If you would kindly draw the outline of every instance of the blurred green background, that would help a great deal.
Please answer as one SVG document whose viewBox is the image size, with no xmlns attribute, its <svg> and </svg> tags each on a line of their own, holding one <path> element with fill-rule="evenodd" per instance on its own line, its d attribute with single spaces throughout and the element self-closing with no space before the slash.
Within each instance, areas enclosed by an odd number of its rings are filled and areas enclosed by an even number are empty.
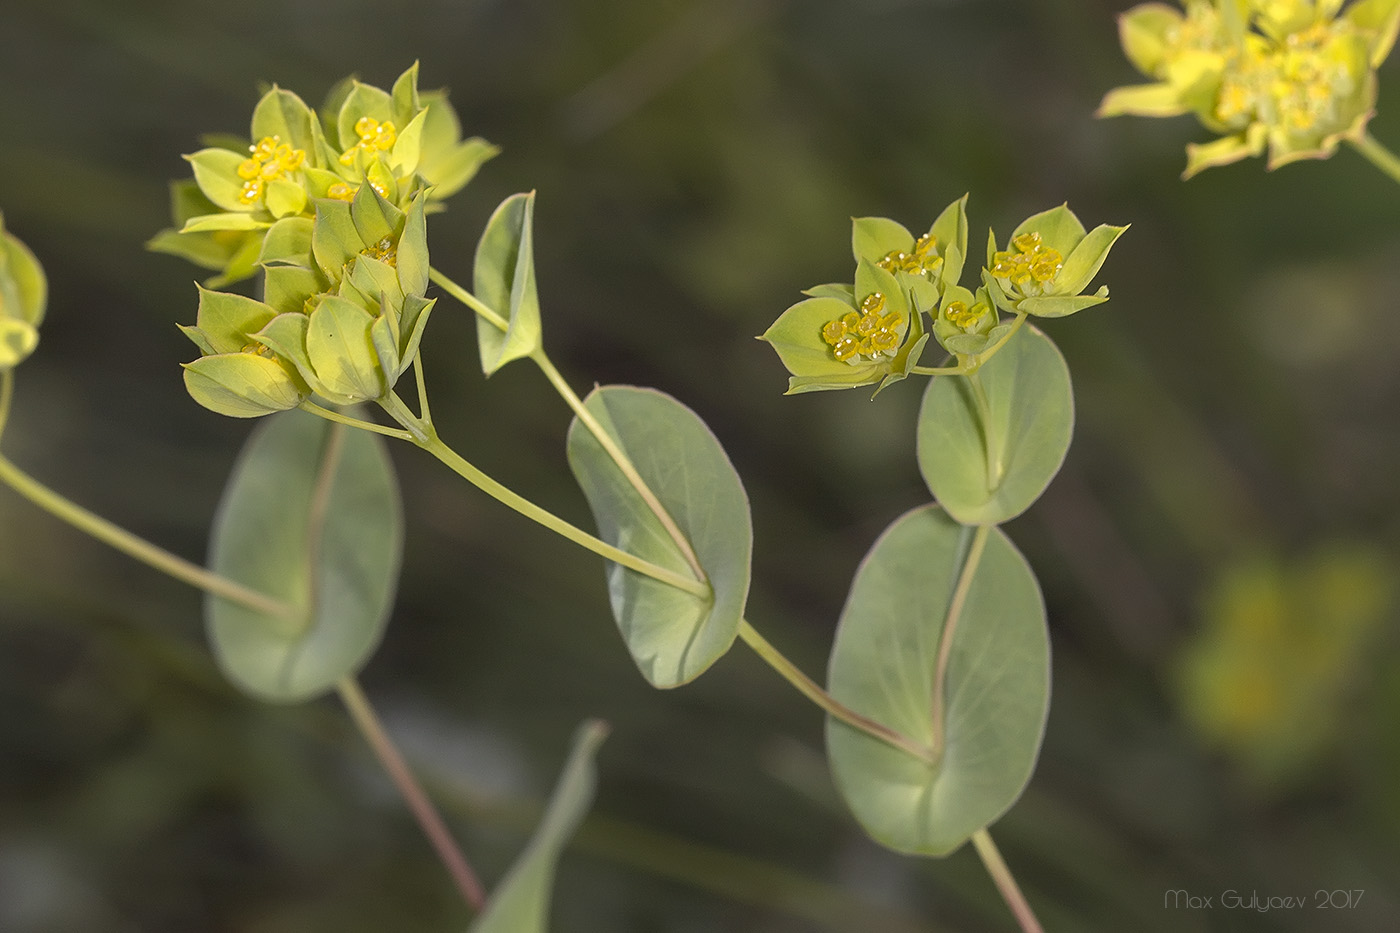
<svg viewBox="0 0 1400 933">
<path fill-rule="evenodd" d="M 897 385 L 872 405 L 863 391 L 782 398 L 786 375 L 770 350 L 753 339 L 809 285 L 849 275 L 849 216 L 880 213 L 922 229 L 946 203 L 970 190 L 974 240 L 1066 199 L 1087 223 L 1133 223 L 1100 278 L 1114 293 L 1108 306 L 1046 325 L 1070 361 L 1080 407 L 1074 448 L 1045 498 L 1007 528 L 1041 576 L 1051 617 L 1055 689 L 1044 750 L 1030 789 L 994 832 L 1047 930 L 1387 931 L 1400 928 L 1400 653 L 1395 570 L 1400 538 L 1400 189 L 1351 152 L 1266 173 L 1257 159 L 1179 182 L 1186 142 L 1206 137 L 1190 120 L 1093 120 L 1102 92 L 1137 79 L 1117 49 L 1114 2 L 1003 0 L 436 0 L 416 3 L 4 0 L 0 19 L 0 210 L 46 265 L 53 289 L 39 352 L 21 367 L 5 453 L 58 490 L 178 552 L 198 558 L 229 464 L 250 426 L 204 412 L 183 393 L 177 364 L 195 352 L 173 325 L 194 320 L 196 269 L 141 247 L 167 220 L 166 186 L 205 131 L 244 133 L 260 82 L 279 82 L 314 103 L 346 72 L 384 86 L 417 57 L 426 87 L 448 86 L 466 127 L 505 149 L 431 226 L 434 263 L 466 282 L 480 225 L 504 195 L 537 187 L 537 248 L 547 347 L 572 382 L 652 384 L 693 406 L 728 447 L 753 500 L 757 545 L 750 619 L 810 672 L 819 675 L 852 571 L 881 528 L 928 497 L 912 456 L 918 382 Z M 691 687 L 651 692 L 631 665 L 606 608 L 600 562 L 495 504 L 406 446 L 395 451 L 408 505 L 409 543 L 396 618 L 363 680 L 491 883 L 520 848 L 582 717 L 611 720 L 595 814 L 561 865 L 552 928 L 562 931 L 1005 931 L 1014 924 L 970 850 L 940 861 L 898 858 L 867 840 L 840 806 L 823 764 L 820 715 L 741 645 Z M 468 919 L 424 841 L 333 699 L 294 709 L 259 706 L 225 685 L 203 646 L 198 595 L 93 543 L 0 488 L 0 931 L 460 931 Z M 562 457 L 567 410 L 527 364 L 482 379 L 469 315 L 444 302 L 423 349 L 442 433 L 472 460 L 571 520 L 592 526 Z M 1382 67 L 1377 138 L 1400 145 L 1400 67 Z M 1308 909 L 1270 912 L 1220 906 L 1227 893 L 1307 896 Z M 1170 889 L 1216 898 L 1212 910 L 1165 909 Z M 1316 892 L 1361 890 L 1358 907 L 1319 910 Z"/>
</svg>

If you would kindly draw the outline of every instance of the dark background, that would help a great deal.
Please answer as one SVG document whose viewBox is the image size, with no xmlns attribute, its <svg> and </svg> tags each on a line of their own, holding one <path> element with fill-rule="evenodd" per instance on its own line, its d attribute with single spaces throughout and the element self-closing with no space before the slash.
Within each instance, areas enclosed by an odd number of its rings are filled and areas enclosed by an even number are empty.
<svg viewBox="0 0 1400 933">
<path fill-rule="evenodd" d="M 426 87 L 448 86 L 466 127 L 505 148 L 431 226 L 434 264 L 466 282 L 480 225 L 504 195 L 537 187 L 536 238 L 547 348 L 574 384 L 652 384 L 693 406 L 728 448 L 752 498 L 757 542 L 750 619 L 806 669 L 819 675 L 852 571 L 881 528 L 928 497 L 912 455 L 919 386 L 782 398 L 786 375 L 770 349 L 753 340 L 806 286 L 850 275 L 849 216 L 886 214 L 920 230 L 951 200 L 970 190 L 973 242 L 1066 199 L 1087 223 L 1133 223 L 1103 272 L 1111 303 L 1045 327 L 1071 362 L 1080 416 L 1067 466 L 1040 503 L 1006 528 L 1043 579 L 1054 647 L 1054 697 L 1041 763 L 1025 795 L 994 832 L 1048 930 L 1393 930 L 1400 922 L 1400 642 L 1393 596 L 1400 513 L 1400 189 L 1352 152 L 1267 173 L 1258 159 L 1181 182 L 1185 142 L 1207 137 L 1191 120 L 1092 119 L 1103 91 L 1138 80 L 1117 49 L 1114 2 L 636 0 L 380 3 L 7 1 L 0 5 L 0 210 L 48 268 L 52 294 L 39 351 L 21 367 L 5 453 L 48 484 L 159 543 L 198 559 L 229 464 L 251 425 L 206 413 L 183 393 L 178 365 L 195 352 L 173 325 L 194 320 L 196 269 L 141 247 L 167 220 L 166 186 L 205 131 L 244 133 L 261 82 L 277 81 L 314 103 L 346 72 L 385 87 L 417 57 Z M 491 502 L 416 451 L 399 445 L 409 536 L 398 610 L 363 680 L 492 884 L 522 844 L 582 717 L 610 719 L 595 816 L 563 859 L 552 928 L 563 931 L 999 931 L 1014 925 L 970 850 L 939 861 L 900 858 L 867 841 L 836 799 L 822 758 L 821 716 L 741 645 L 690 687 L 658 694 L 637 675 L 609 619 L 599 561 Z M 198 594 L 110 552 L 0 488 L 0 931 L 144 931 L 462 930 L 469 916 L 334 700 L 286 709 L 249 701 L 224 684 L 203 645 Z M 423 347 L 441 431 L 471 460 L 571 520 L 592 526 L 562 456 L 568 412 L 528 364 L 482 379 L 469 315 L 444 300 Z M 1400 74 L 1382 67 L 1377 138 L 1400 144 Z M 1307 910 L 1269 913 L 1219 906 L 1226 893 L 1307 896 Z M 1216 899 L 1213 910 L 1163 909 L 1171 888 Z M 1317 891 L 1365 891 L 1354 909 L 1315 909 Z"/>
</svg>

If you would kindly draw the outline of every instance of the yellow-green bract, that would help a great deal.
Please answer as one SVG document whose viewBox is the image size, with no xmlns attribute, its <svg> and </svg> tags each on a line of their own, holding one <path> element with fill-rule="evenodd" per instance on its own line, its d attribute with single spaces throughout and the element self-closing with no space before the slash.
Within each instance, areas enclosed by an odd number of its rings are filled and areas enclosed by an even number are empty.
<svg viewBox="0 0 1400 933">
<path fill-rule="evenodd" d="M 278 245 L 281 259 L 266 261 L 265 301 L 202 289 L 197 326 L 181 328 L 201 349 L 203 356 L 186 366 L 186 386 L 197 402 L 214 411 L 236 417 L 254 417 L 297 406 L 312 393 L 336 405 L 383 397 L 414 360 L 434 301 L 424 298 L 428 282 L 428 256 L 423 196 L 416 197 L 406 214 L 365 185 L 350 204 L 331 200 L 319 202 L 315 218 L 282 218 L 268 233 L 268 242 Z"/>
<path fill-rule="evenodd" d="M 47 282 L 42 268 L 32 252 L 16 237 L 5 231 L 3 214 L 0 214 L 0 372 L 8 371 L 28 357 L 37 346 L 39 326 L 44 316 L 47 298 Z"/>
<path fill-rule="evenodd" d="M 314 216 L 319 198 L 350 202 L 367 186 L 402 211 L 419 195 L 435 204 L 463 187 L 498 149 L 478 137 L 462 141 L 460 124 L 444 92 L 419 92 L 417 62 L 388 91 L 348 78 L 335 87 L 319 115 L 292 92 L 273 86 L 254 108 L 249 141 L 219 137 L 209 146 L 186 157 L 193 169 L 194 180 L 176 183 L 172 190 L 172 210 L 177 227 L 160 232 L 147 246 L 223 272 L 210 283 L 212 288 L 252 275 L 259 261 L 283 258 L 267 248 L 272 228 L 282 219 Z"/>
</svg>

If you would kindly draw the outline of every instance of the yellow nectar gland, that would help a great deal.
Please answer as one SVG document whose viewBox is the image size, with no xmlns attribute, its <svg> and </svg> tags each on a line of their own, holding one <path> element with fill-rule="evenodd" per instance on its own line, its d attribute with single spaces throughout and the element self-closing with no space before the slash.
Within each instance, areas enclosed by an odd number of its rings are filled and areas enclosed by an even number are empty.
<svg viewBox="0 0 1400 933">
<path fill-rule="evenodd" d="M 397 253 L 397 245 L 388 237 L 384 237 L 372 246 L 362 250 L 360 254 L 383 262 L 392 267 L 396 267 Z"/>
<path fill-rule="evenodd" d="M 354 131 L 359 138 L 357 143 L 345 151 L 340 157 L 341 164 L 349 166 L 354 163 L 357 150 L 364 150 L 370 154 L 391 150 L 398 138 L 395 125 L 390 121 L 380 122 L 369 116 L 363 116 L 355 122 Z"/>
<path fill-rule="evenodd" d="M 997 278 L 1017 288 L 1023 295 L 1032 296 L 1044 294 L 1052 286 L 1055 277 L 1063 266 L 1064 260 L 1059 251 L 1043 244 L 1041 236 L 1038 232 L 1030 232 L 1014 238 L 1011 244 L 1015 250 L 1000 251 L 994 254 L 991 272 Z"/>
<path fill-rule="evenodd" d="M 326 194 L 327 198 L 349 202 L 353 201 L 360 187 L 341 182 L 336 182 L 328 187 Z M 384 185 L 371 180 L 369 183 L 372 189 L 382 197 L 387 197 L 387 190 Z"/>
<path fill-rule="evenodd" d="M 919 237 L 911 253 L 898 250 L 891 251 L 875 263 L 878 267 L 890 272 L 902 271 L 912 274 L 932 273 L 942 266 L 943 258 L 936 253 L 937 243 L 936 237 L 926 234 Z"/>
<path fill-rule="evenodd" d="M 985 315 L 987 308 L 985 304 L 979 302 L 970 307 L 963 301 L 952 301 L 944 310 L 944 316 L 953 324 L 964 329 L 972 327 Z"/>
<path fill-rule="evenodd" d="M 236 170 L 238 177 L 244 181 L 238 200 L 245 205 L 253 205 L 263 196 L 267 182 L 282 178 L 304 165 L 306 155 L 303 149 L 294 149 L 280 140 L 280 136 L 270 136 L 262 139 L 249 147 L 250 157 L 241 162 Z"/>
<path fill-rule="evenodd" d="M 876 362 L 894 355 L 900 343 L 898 330 L 903 318 L 896 312 L 881 314 L 885 306 L 884 294 L 876 292 L 865 297 L 861 302 L 859 312 L 853 311 L 823 325 L 821 332 L 824 342 L 830 346 L 836 360 L 855 364 L 865 361 Z"/>
</svg>

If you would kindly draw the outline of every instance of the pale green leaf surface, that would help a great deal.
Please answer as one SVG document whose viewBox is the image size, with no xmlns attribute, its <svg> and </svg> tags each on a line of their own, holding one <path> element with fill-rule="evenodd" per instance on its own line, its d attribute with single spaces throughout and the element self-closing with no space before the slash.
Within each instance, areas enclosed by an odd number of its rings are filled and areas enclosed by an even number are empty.
<svg viewBox="0 0 1400 933">
<path fill-rule="evenodd" d="M 926 762 L 835 719 L 826 720 L 828 754 L 837 786 L 858 821 L 876 841 L 901 853 L 945 856 L 1006 811 L 1020 795 L 1032 772 L 1043 734 L 1049 699 L 1049 644 L 1039 586 L 1022 556 L 1000 531 L 992 528 L 954 632 L 945 685 L 945 745 L 937 764 Z M 927 505 L 905 514 L 885 531 L 860 566 L 841 617 L 829 665 L 829 690 L 837 701 L 917 742 L 931 745 L 934 735 L 932 699 L 939 646 L 951 597 L 968 552 L 973 530 L 957 524 L 935 505 Z"/>
<path fill-rule="evenodd" d="M 586 407 L 616 441 L 691 544 L 713 590 L 712 599 L 701 598 L 615 564 L 607 564 L 610 601 L 619 629 L 640 671 L 654 687 L 671 688 L 695 679 L 729 649 L 738 631 L 749 589 L 752 530 L 747 497 L 739 478 L 719 442 L 696 414 L 673 398 L 655 390 L 622 386 L 596 388 L 585 400 Z M 593 510 L 602 540 L 677 573 L 690 574 L 688 563 L 663 526 L 585 425 L 575 418 L 567 437 L 569 464 Z"/>
<path fill-rule="evenodd" d="M 1037 329 L 1026 326 L 977 371 L 991 414 L 990 434 L 999 469 L 988 470 L 988 445 L 984 438 L 981 416 L 967 378 L 958 376 L 938 376 L 929 382 L 919 414 L 916 440 L 919 468 L 935 498 L 955 519 L 966 524 L 1001 524 L 1020 514 L 1038 498 L 1061 466 L 1071 440 L 1074 418 L 1073 395 L 1067 366 L 1055 345 Z"/>
<path fill-rule="evenodd" d="M 305 621 L 278 620 L 213 596 L 205 598 L 206 618 L 216 660 L 233 683 L 252 696 L 275 702 L 299 702 L 321 695 L 363 666 L 379 643 L 392 606 L 402 551 L 402 514 L 397 484 L 382 437 L 332 424 L 303 412 L 290 412 L 268 420 L 253 433 L 235 465 L 213 524 L 209 565 L 215 572 L 308 612 Z M 328 481 L 324 510 L 313 510 L 319 483 Z"/>
</svg>

